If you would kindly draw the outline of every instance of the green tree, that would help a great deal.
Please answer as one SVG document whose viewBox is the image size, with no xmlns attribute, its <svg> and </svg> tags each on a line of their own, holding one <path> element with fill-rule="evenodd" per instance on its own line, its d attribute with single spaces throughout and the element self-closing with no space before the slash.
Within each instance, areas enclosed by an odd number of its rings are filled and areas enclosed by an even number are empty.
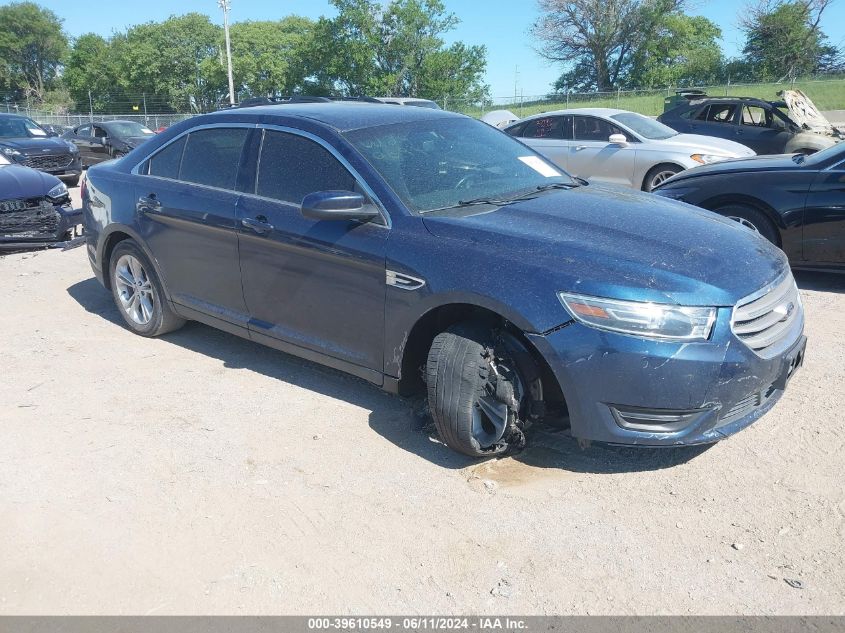
<svg viewBox="0 0 845 633">
<path fill-rule="evenodd" d="M 558 87 L 605 90 L 622 86 L 630 71 L 633 60 L 641 49 L 655 38 L 666 15 L 680 11 L 686 0 L 537 0 L 541 15 L 532 28 L 532 33 L 539 43 L 537 53 L 551 61 L 562 62 L 568 71 L 558 82 Z"/>
<path fill-rule="evenodd" d="M 180 16 L 173 16 L 160 23 L 153 22 L 131 27 L 124 37 L 115 38 L 112 51 L 118 60 L 125 92 L 139 99 L 142 94 L 147 95 L 148 109 L 181 110 L 188 108 L 199 111 L 213 108 L 226 89 L 220 78 L 219 68 L 225 54 L 221 49 L 222 29 L 211 23 L 209 17 L 195 12 Z"/>
<path fill-rule="evenodd" d="M 746 36 L 743 53 L 755 78 L 784 80 L 834 69 L 841 64 L 840 51 L 830 45 L 820 27 L 822 15 L 833 0 L 766 0 L 745 10 L 741 24 Z"/>
<path fill-rule="evenodd" d="M 94 111 L 100 113 L 124 109 L 128 99 L 125 95 L 120 60 L 116 52 L 120 46 L 120 36 L 110 41 L 96 34 L 90 33 L 81 36 L 75 40 L 66 61 L 63 76 L 64 85 L 77 105 L 77 109 L 84 110 L 88 108 L 90 94 Z"/>
<path fill-rule="evenodd" d="M 68 40 L 62 29 L 62 20 L 54 13 L 31 2 L 17 2 L 0 7 L 0 85 L 3 89 L 13 91 L 17 97 L 28 97 L 40 102 L 47 96 L 47 92 L 57 85 L 61 64 L 68 48 Z"/>
<path fill-rule="evenodd" d="M 232 24 L 231 30 L 233 73 L 236 88 L 251 96 L 267 96 L 297 92 L 302 90 L 305 82 L 307 45 L 313 35 L 314 21 L 298 16 L 289 16 L 279 21 L 249 21 Z M 226 68 L 225 63 L 221 63 L 215 81 L 224 84 Z"/>
<path fill-rule="evenodd" d="M 654 37 L 644 42 L 632 57 L 631 65 L 626 84 L 637 88 L 691 85 L 705 85 L 717 81 L 723 69 L 723 58 L 719 41 L 722 34 L 721 29 L 707 18 L 700 16 L 690 16 L 677 11 L 664 16 L 659 23 Z"/>
<path fill-rule="evenodd" d="M 457 17 L 447 12 L 442 0 L 393 0 L 384 6 L 372 0 L 331 0 L 339 14 L 333 19 L 322 18 L 316 26 L 310 49 L 310 79 L 317 90 L 327 91 L 338 90 L 346 94 L 365 94 L 383 96 L 419 96 L 431 98 L 480 98 L 487 90 L 482 80 L 486 65 L 486 48 L 479 46 L 468 46 L 459 42 L 447 48 L 442 37 L 459 23 Z"/>
</svg>

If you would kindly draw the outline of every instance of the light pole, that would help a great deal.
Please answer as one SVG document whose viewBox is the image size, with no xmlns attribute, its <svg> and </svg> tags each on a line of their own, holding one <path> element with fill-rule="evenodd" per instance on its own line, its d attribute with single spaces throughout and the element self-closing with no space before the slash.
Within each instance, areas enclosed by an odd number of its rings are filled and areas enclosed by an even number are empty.
<svg viewBox="0 0 845 633">
<path fill-rule="evenodd" d="M 224 15 L 224 25 L 228 78 L 230 105 L 235 106 L 235 100 L 233 76 L 229 24 L 230 0 L 218 0 L 218 4 Z"/>
</svg>

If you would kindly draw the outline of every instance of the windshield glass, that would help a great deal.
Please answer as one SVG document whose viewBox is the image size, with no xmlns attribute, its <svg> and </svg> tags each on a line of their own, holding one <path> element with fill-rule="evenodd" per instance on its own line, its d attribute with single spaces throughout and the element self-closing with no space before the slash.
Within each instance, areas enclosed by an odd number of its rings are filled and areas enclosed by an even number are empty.
<svg viewBox="0 0 845 633">
<path fill-rule="evenodd" d="M 678 135 L 677 131 L 657 121 L 636 113 L 630 112 L 615 114 L 611 118 L 624 125 L 643 138 L 653 140 L 664 140 Z"/>
<path fill-rule="evenodd" d="M 150 129 L 137 122 L 113 122 L 108 124 L 108 130 L 112 135 L 120 137 L 137 137 L 154 135 L 155 133 Z"/>
<path fill-rule="evenodd" d="M 572 178 L 511 137 L 483 123 L 469 119 L 436 119 L 360 129 L 347 133 L 346 137 L 370 163 L 410 210 L 421 213 L 456 207 L 463 202 L 479 198 L 502 198 L 553 184 L 576 184 Z"/>
<path fill-rule="evenodd" d="M 21 117 L 0 117 L 0 138 L 16 138 L 39 137 L 46 137 L 48 133 L 30 119 Z"/>
</svg>

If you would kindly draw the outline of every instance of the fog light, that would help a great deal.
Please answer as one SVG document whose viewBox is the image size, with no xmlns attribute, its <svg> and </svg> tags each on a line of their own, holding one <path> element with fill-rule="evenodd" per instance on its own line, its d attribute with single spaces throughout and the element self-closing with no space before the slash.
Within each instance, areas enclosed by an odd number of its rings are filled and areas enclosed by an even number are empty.
<svg viewBox="0 0 845 633">
<path fill-rule="evenodd" d="M 635 407 L 624 407 L 610 404 L 610 409 L 618 426 L 628 430 L 664 433 L 678 432 L 687 428 L 698 422 L 705 416 L 713 409 L 673 410 L 665 409 L 651 409 Z"/>
</svg>

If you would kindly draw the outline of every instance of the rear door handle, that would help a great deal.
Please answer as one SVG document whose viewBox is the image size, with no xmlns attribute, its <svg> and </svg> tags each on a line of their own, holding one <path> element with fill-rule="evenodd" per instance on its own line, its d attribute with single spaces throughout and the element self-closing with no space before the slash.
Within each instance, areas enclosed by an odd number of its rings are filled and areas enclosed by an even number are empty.
<svg viewBox="0 0 845 633">
<path fill-rule="evenodd" d="M 162 206 L 155 193 L 151 193 L 147 196 L 143 196 L 139 198 L 137 206 L 139 211 L 146 213 L 151 212 L 156 212 L 160 210 Z"/>
<path fill-rule="evenodd" d="M 274 226 L 268 222 L 266 216 L 259 216 L 256 218 L 244 218 L 240 221 L 243 227 L 251 229 L 259 234 L 264 234 L 272 232 L 274 230 Z"/>
</svg>

